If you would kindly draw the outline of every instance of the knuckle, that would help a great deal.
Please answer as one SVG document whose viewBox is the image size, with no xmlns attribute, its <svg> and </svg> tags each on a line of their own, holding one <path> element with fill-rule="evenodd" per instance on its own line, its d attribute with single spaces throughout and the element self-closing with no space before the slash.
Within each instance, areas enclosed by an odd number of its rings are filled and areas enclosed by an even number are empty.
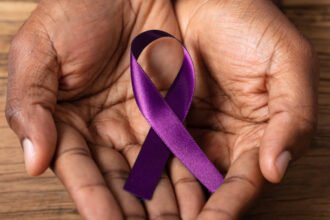
<svg viewBox="0 0 330 220">
<path fill-rule="evenodd" d="M 69 157 L 75 156 L 79 156 L 88 157 L 88 159 L 91 155 L 90 151 L 86 148 L 82 147 L 71 147 L 73 148 L 66 149 L 58 152 L 57 157 L 57 159 L 64 156 L 71 156 Z"/>
<path fill-rule="evenodd" d="M 316 55 L 316 54 L 312 45 L 310 41 L 304 37 L 302 37 L 297 41 L 299 46 L 298 47 L 298 51 L 304 58 L 310 60 L 308 61 L 313 61 L 315 59 Z"/>
<path fill-rule="evenodd" d="M 140 214 L 128 213 L 129 214 L 124 213 L 125 220 L 145 220 L 146 218 L 145 216 Z"/>
<path fill-rule="evenodd" d="M 185 177 L 181 178 L 174 182 L 173 185 L 176 186 L 189 184 L 193 184 L 198 183 L 196 179 L 193 177 Z"/>
<path fill-rule="evenodd" d="M 43 26 L 38 22 L 36 22 L 31 16 L 17 33 L 14 37 L 11 42 L 9 53 L 8 62 L 10 67 L 14 65 L 18 62 L 22 62 L 21 58 L 27 59 L 29 57 L 38 55 L 39 56 L 53 57 L 55 53 L 52 49 L 51 44 L 49 37 L 48 32 L 43 30 Z M 49 52 L 49 56 L 47 53 L 44 52 Z"/>
<path fill-rule="evenodd" d="M 251 180 L 245 176 L 243 175 L 234 175 L 236 176 L 231 176 L 227 177 L 224 181 L 224 184 L 232 183 L 236 183 L 243 184 L 247 185 L 255 189 L 257 189 L 258 188 L 256 184 Z"/>
<path fill-rule="evenodd" d="M 30 44 L 30 41 L 25 37 L 24 36 L 24 32 L 23 34 L 21 30 L 20 32 L 16 34 L 16 35 L 13 39 L 10 46 L 9 57 L 10 58 L 9 61 L 12 61 L 19 56 L 19 55 L 22 50 L 23 49 L 28 47 L 26 46 Z"/>
<path fill-rule="evenodd" d="M 9 77 L 14 73 L 18 71 L 17 69 L 23 64 L 20 64 L 19 66 L 19 62 L 23 63 L 21 58 L 24 58 L 24 55 L 29 54 L 28 48 L 31 48 L 29 40 L 20 33 L 18 33 L 14 38 L 11 43 L 9 52 L 8 57 L 8 71 Z"/>
<path fill-rule="evenodd" d="M 20 112 L 17 107 L 13 107 L 15 106 L 9 103 L 7 103 L 5 109 L 5 117 L 10 127 L 13 128 L 14 124 L 14 121 L 17 121 L 18 117 L 19 119 Z"/>
<path fill-rule="evenodd" d="M 109 169 L 107 170 L 103 170 L 102 173 L 103 176 L 110 179 L 117 179 L 126 180 L 128 178 L 129 172 L 128 170 L 120 169 Z"/>
<path fill-rule="evenodd" d="M 91 156 L 91 155 L 90 151 L 86 148 L 78 146 L 77 147 L 73 147 L 68 149 L 60 149 L 59 147 L 54 158 L 54 162 L 53 160 L 54 167 L 58 162 L 59 164 L 60 159 L 67 157 L 69 158 L 78 157 L 85 157 L 90 158 Z"/>
<path fill-rule="evenodd" d="M 164 213 L 159 213 L 161 214 L 154 216 L 152 216 L 148 219 L 153 220 L 179 220 L 180 218 L 178 214 L 177 213 L 167 212 L 162 212 Z"/>
<path fill-rule="evenodd" d="M 302 122 L 301 129 L 302 133 L 306 135 L 311 136 L 316 132 L 317 128 L 317 121 L 313 119 L 309 119 L 311 120 L 306 120 L 303 124 Z"/>
<path fill-rule="evenodd" d="M 107 184 L 106 186 L 105 182 L 96 182 L 94 183 L 90 183 L 76 186 L 72 186 L 72 189 L 73 193 L 90 195 L 97 190 L 102 189 L 100 190 L 106 189 L 107 191 Z"/>
<path fill-rule="evenodd" d="M 198 215 L 198 220 L 220 219 L 225 220 L 230 220 L 238 218 L 235 216 L 230 212 L 220 207 L 214 208 L 207 208 L 207 207 L 203 209 L 203 210 L 199 217 Z"/>
<path fill-rule="evenodd" d="M 64 163 L 69 160 L 70 160 L 75 157 L 86 157 L 84 158 L 90 159 L 91 157 L 91 152 L 86 148 L 80 146 L 74 147 L 72 147 L 68 149 L 61 149 L 61 146 L 58 146 L 58 148 L 54 157 L 51 163 L 50 167 L 54 170 L 56 170 L 56 168 L 59 164 Z"/>
<path fill-rule="evenodd" d="M 290 117 L 292 122 L 297 125 L 297 130 L 300 133 L 308 136 L 314 133 L 317 129 L 317 112 L 313 107 L 307 108 L 305 107 L 306 111 L 305 109 L 306 112 L 298 112 Z"/>
<path fill-rule="evenodd" d="M 23 46 L 27 43 L 29 42 L 25 39 L 27 38 L 24 38 L 22 33 L 20 32 L 22 31 L 18 32 L 12 40 L 11 44 L 11 48 L 13 49 L 17 49 Z"/>
</svg>

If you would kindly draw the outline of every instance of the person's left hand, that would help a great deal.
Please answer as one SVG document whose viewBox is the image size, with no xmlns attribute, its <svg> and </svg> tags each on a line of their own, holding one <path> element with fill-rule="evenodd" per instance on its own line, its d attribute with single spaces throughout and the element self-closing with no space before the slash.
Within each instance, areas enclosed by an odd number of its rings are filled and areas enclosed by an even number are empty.
<svg viewBox="0 0 330 220">
<path fill-rule="evenodd" d="M 237 219 L 256 197 L 260 191 L 264 182 L 264 178 L 271 182 L 278 183 L 283 177 L 290 160 L 298 157 L 309 144 L 315 127 L 316 117 L 316 88 L 318 75 L 315 55 L 310 45 L 281 12 L 270 0 L 235 0 L 183 1 L 177 0 L 174 5 L 184 42 L 193 58 L 197 76 L 195 96 L 191 110 L 187 120 L 187 124 L 195 138 L 211 160 L 223 171 L 228 171 L 224 183 L 208 200 L 204 206 L 205 198 L 199 192 L 199 184 L 192 184 L 193 178 L 186 179 L 176 186 L 177 199 L 183 219 L 216 219 Z M 175 169 L 171 176 L 177 176 Z"/>
</svg>

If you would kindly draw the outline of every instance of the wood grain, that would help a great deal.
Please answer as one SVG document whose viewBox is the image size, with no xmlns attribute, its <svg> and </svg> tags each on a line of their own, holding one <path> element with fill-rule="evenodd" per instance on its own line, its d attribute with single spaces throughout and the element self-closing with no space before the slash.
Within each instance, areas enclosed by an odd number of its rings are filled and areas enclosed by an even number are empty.
<svg viewBox="0 0 330 220">
<path fill-rule="evenodd" d="M 282 0 L 282 9 L 287 15 L 314 45 L 319 55 L 321 67 L 321 80 L 319 88 L 319 121 L 317 134 L 313 142 L 312 149 L 300 160 L 292 164 L 290 169 L 283 182 L 279 185 L 267 186 L 259 201 L 252 208 L 245 218 L 250 219 L 275 220 L 294 219 L 309 220 L 330 219 L 330 94 L 330 0 Z M 35 178 L 28 177 L 25 173 L 22 154 L 19 143 L 14 135 L 7 126 L 4 114 L 7 78 L 7 57 L 11 39 L 15 33 L 36 6 L 36 0 L 0 0 L 0 139 L 0 219 L 17 219 L 21 220 L 30 219 L 63 219 L 67 220 L 80 219 L 71 200 L 61 184 L 50 171 L 39 177 Z"/>
</svg>

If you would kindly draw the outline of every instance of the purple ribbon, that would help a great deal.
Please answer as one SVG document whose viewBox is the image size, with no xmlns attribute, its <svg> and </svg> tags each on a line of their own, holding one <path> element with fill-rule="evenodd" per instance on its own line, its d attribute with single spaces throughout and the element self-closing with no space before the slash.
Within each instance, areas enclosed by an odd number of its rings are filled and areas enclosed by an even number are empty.
<svg viewBox="0 0 330 220">
<path fill-rule="evenodd" d="M 164 99 L 137 61 L 139 56 L 145 47 L 153 41 L 163 37 L 170 37 L 175 39 L 173 36 L 165 32 L 157 30 L 151 30 L 142 33 L 133 40 L 131 48 L 131 76 L 134 95 L 138 106 L 141 112 L 151 127 L 140 152 L 127 180 L 124 189 L 140 197 L 146 199 L 150 199 L 158 183 L 167 161 L 172 152 L 190 171 L 210 192 L 214 192 L 220 185 L 223 181 L 223 178 L 216 168 L 199 147 L 184 126 L 183 122 L 189 110 L 193 98 L 195 80 L 193 64 L 188 52 L 184 46 L 182 46 L 184 54 L 183 63 L 178 74 Z"/>
</svg>

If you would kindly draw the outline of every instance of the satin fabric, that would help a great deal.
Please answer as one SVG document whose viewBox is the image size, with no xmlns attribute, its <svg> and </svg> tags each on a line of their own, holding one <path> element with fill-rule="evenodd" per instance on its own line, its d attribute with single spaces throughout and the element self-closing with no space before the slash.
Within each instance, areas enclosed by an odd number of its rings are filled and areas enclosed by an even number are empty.
<svg viewBox="0 0 330 220">
<path fill-rule="evenodd" d="M 194 92 L 195 78 L 193 64 L 187 49 L 183 46 L 184 57 L 182 65 L 178 74 L 164 99 L 137 61 L 138 58 L 145 47 L 152 42 L 163 37 L 170 37 L 175 39 L 173 36 L 165 32 L 157 30 L 152 30 L 141 33 L 133 41 L 131 47 L 131 55 L 130 57 L 132 86 L 136 102 L 141 112 L 152 128 L 148 133 L 141 150 L 125 184 L 124 189 L 143 199 L 151 199 L 158 182 L 169 158 L 172 152 L 210 192 L 214 192 L 223 182 L 223 178 L 216 168 L 203 152 L 183 125 L 183 122 L 190 108 Z"/>
</svg>

